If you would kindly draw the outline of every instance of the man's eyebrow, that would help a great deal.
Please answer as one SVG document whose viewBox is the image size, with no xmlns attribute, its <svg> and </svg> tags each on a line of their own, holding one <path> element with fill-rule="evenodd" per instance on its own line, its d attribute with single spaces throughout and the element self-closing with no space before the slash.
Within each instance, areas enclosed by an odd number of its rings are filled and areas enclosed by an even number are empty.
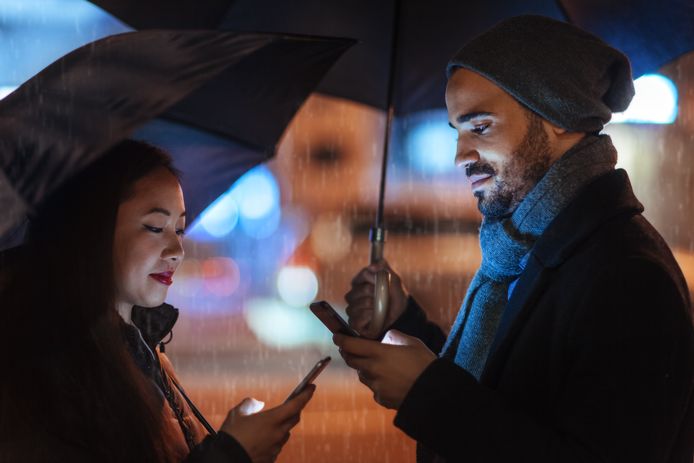
<svg viewBox="0 0 694 463">
<path fill-rule="evenodd" d="M 481 117 L 490 116 L 494 114 L 490 112 L 481 112 L 472 112 L 460 115 L 456 118 L 456 122 L 459 124 L 465 123 L 473 119 Z M 449 122 L 449 125 L 453 128 L 455 128 L 452 123 Z"/>
<path fill-rule="evenodd" d="M 167 216 L 171 216 L 171 212 L 166 209 L 157 207 L 154 207 L 148 211 L 146 215 L 148 215 L 154 213 L 160 213 Z M 179 216 L 181 217 L 185 216 L 186 212 L 185 211 Z"/>
</svg>

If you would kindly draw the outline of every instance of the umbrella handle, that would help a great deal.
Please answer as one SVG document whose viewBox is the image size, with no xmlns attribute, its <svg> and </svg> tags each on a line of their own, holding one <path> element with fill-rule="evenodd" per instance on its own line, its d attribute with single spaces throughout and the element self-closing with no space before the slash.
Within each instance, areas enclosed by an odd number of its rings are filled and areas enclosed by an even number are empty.
<svg viewBox="0 0 694 463">
<path fill-rule="evenodd" d="M 385 322 L 387 317 L 389 302 L 389 294 L 391 275 L 388 270 L 384 269 L 377 272 L 375 276 L 374 305 L 372 318 L 363 335 L 369 338 L 376 339 L 380 337 L 385 326 Z M 381 228 L 373 228 L 371 231 L 371 264 L 376 263 L 383 259 L 383 254 L 385 242 L 385 231 Z"/>
</svg>

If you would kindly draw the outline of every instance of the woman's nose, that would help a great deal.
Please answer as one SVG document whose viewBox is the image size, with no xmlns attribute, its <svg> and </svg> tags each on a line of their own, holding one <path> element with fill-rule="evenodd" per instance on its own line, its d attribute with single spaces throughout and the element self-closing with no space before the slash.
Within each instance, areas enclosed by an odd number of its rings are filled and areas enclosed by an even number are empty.
<svg viewBox="0 0 694 463">
<path fill-rule="evenodd" d="M 167 246 L 164 250 L 162 254 L 162 258 L 166 260 L 179 261 L 183 259 L 184 255 L 184 251 L 182 241 L 178 235 L 175 235 L 175 237 L 171 239 Z"/>
</svg>

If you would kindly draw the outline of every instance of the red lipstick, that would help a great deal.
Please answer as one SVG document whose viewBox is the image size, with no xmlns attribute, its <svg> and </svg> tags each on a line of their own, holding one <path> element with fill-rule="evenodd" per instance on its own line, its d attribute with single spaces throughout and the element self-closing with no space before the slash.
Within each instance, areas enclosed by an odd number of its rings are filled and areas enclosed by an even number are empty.
<svg viewBox="0 0 694 463">
<path fill-rule="evenodd" d="M 152 278 L 162 284 L 169 286 L 173 283 L 172 277 L 174 272 L 170 271 L 159 273 L 153 274 L 155 273 L 148 275 Z"/>
</svg>

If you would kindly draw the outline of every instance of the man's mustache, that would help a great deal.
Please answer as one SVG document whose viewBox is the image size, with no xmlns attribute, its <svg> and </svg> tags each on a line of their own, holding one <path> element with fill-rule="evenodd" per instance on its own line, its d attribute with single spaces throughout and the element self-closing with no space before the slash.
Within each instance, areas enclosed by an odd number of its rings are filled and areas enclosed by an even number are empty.
<svg viewBox="0 0 694 463">
<path fill-rule="evenodd" d="M 466 166 L 465 173 L 468 178 L 474 175 L 491 175 L 493 176 L 497 174 L 495 170 L 490 164 L 484 163 L 476 162 Z"/>
</svg>

